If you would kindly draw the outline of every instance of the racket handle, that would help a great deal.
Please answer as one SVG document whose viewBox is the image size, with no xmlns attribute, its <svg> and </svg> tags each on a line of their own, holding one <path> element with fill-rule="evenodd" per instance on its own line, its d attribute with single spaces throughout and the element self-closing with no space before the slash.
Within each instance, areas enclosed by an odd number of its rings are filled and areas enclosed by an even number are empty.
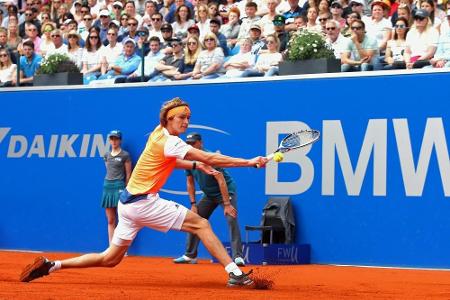
<svg viewBox="0 0 450 300">
<path fill-rule="evenodd" d="M 276 153 L 272 153 L 266 156 L 266 157 L 269 161 L 272 160 L 275 154 Z M 257 164 L 253 167 L 257 168 L 260 168 L 259 164 Z"/>
</svg>

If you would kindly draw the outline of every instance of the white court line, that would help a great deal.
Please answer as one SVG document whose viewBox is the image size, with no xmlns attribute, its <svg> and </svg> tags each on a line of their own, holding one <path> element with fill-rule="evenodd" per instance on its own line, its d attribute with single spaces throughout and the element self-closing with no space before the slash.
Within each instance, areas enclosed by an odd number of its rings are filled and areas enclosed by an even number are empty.
<svg viewBox="0 0 450 300">
<path fill-rule="evenodd" d="M 43 253 L 43 251 L 28 250 L 18 249 L 0 249 L 0 251 L 7 252 L 13 252 L 30 253 Z"/>
<path fill-rule="evenodd" d="M 415 270 L 434 271 L 450 271 L 450 269 L 446 268 L 430 268 L 414 267 L 410 267 L 390 266 L 383 266 L 363 265 L 355 265 L 337 264 L 325 264 L 327 265 L 341 267 L 350 267 L 369 268 L 386 269 L 390 269 L 409 270 Z"/>
</svg>

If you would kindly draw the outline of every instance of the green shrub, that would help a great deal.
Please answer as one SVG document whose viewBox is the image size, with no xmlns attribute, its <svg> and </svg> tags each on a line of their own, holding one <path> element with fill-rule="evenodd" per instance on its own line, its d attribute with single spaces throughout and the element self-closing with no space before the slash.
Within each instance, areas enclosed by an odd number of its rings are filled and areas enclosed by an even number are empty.
<svg viewBox="0 0 450 300">
<path fill-rule="evenodd" d="M 287 60 L 293 61 L 313 59 L 326 58 L 335 58 L 334 53 L 332 49 L 326 42 L 325 37 L 321 34 L 317 32 L 304 29 L 298 32 L 294 32 L 288 44 Z"/>
<path fill-rule="evenodd" d="M 68 56 L 64 54 L 53 54 L 46 57 L 42 60 L 39 70 L 36 72 L 39 74 L 51 74 L 64 72 L 75 73 L 81 72 L 74 62 L 70 60 Z"/>
</svg>

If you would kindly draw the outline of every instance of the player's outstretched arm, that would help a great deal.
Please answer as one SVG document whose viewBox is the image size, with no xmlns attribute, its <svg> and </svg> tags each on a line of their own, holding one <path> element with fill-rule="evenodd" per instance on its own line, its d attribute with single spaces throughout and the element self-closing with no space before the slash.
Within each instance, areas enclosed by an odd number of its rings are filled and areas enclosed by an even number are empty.
<svg viewBox="0 0 450 300">
<path fill-rule="evenodd" d="M 253 167 L 257 165 L 262 168 L 267 162 L 267 158 L 259 156 L 254 158 L 250 159 L 237 158 L 228 156 L 218 153 L 206 152 L 195 148 L 191 148 L 185 156 L 185 159 L 190 160 L 194 160 L 202 162 L 206 164 L 218 167 Z"/>
</svg>

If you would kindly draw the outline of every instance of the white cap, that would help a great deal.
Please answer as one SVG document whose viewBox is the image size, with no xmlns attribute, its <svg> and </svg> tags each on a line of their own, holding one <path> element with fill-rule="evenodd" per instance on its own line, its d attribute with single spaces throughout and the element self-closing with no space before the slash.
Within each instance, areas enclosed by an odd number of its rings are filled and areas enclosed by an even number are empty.
<svg viewBox="0 0 450 300">
<path fill-rule="evenodd" d="M 99 12 L 99 16 L 108 16 L 109 18 L 110 14 L 109 11 L 105 9 L 104 9 Z"/>
<path fill-rule="evenodd" d="M 362 0 L 351 0 L 349 4 L 351 5 L 351 3 L 354 3 L 352 2 L 360 4 L 364 6 L 364 1 Z"/>
<path fill-rule="evenodd" d="M 119 7 L 123 8 L 123 4 L 119 1 L 115 1 L 112 6 L 121 6 Z"/>
<path fill-rule="evenodd" d="M 124 45 L 131 42 L 131 44 L 132 42 L 134 46 L 136 46 L 136 42 L 135 40 L 131 38 L 128 38 L 123 41 L 123 45 Z"/>
</svg>

